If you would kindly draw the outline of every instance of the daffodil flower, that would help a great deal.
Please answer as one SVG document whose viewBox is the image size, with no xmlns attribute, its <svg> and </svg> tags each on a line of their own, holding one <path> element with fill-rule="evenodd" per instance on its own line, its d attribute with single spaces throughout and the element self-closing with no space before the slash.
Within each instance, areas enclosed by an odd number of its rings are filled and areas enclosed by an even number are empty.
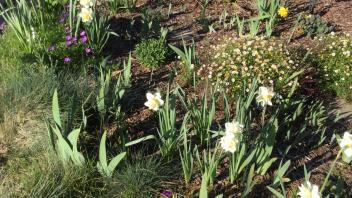
<svg viewBox="0 0 352 198">
<path fill-rule="evenodd" d="M 262 106 L 266 106 L 267 105 L 272 106 L 272 102 L 271 101 L 275 94 L 275 91 L 274 93 L 273 88 L 261 87 L 259 87 L 258 95 L 256 99 L 258 100 L 256 101 L 262 105 Z"/>
<path fill-rule="evenodd" d="M 80 0 L 79 2 L 81 6 L 86 7 L 84 8 L 88 8 L 92 6 L 93 6 L 93 0 Z"/>
<path fill-rule="evenodd" d="M 342 153 L 342 158 L 346 163 L 350 163 L 352 160 L 352 134 L 348 133 L 350 132 L 345 132 L 343 138 L 340 140 L 339 145 L 341 149 Z"/>
<path fill-rule="evenodd" d="M 161 96 L 159 92 L 158 92 L 154 94 L 148 92 L 146 95 L 147 101 L 144 105 L 148 107 L 149 109 L 154 111 L 158 111 L 160 107 L 164 104 L 164 102 L 161 98 Z"/>
<path fill-rule="evenodd" d="M 237 150 L 239 142 L 239 140 L 237 136 L 235 134 L 231 133 L 228 133 L 220 139 L 220 144 L 223 149 L 227 152 L 229 152 L 233 153 Z"/>
<path fill-rule="evenodd" d="M 243 129 L 243 125 L 242 125 L 237 122 L 233 121 L 234 122 L 229 122 L 225 123 L 225 130 L 226 128 L 225 132 L 228 133 L 237 134 L 241 133 Z"/>
<path fill-rule="evenodd" d="M 89 22 L 93 19 L 93 10 L 90 8 L 83 7 L 81 10 L 81 13 L 80 11 L 79 15 L 84 23 Z"/>
<path fill-rule="evenodd" d="M 297 195 L 301 198 L 319 198 L 321 197 L 319 192 L 319 188 L 318 186 L 313 184 L 313 186 L 309 181 L 305 181 L 299 188 L 299 193 Z"/>
</svg>

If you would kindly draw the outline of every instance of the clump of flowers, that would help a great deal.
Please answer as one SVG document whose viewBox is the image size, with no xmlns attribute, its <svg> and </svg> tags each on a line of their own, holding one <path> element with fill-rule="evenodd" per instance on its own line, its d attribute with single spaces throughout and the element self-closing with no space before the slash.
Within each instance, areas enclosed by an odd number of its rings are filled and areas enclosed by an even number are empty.
<svg viewBox="0 0 352 198">
<path fill-rule="evenodd" d="M 238 123 L 233 121 L 234 122 L 229 122 L 225 124 L 225 134 L 220 140 L 220 144 L 224 151 L 229 152 L 234 153 L 237 149 L 240 142 L 240 137 L 242 133 L 243 127 L 243 126 Z"/>
<path fill-rule="evenodd" d="M 161 94 L 158 92 L 154 94 L 148 92 L 146 95 L 147 100 L 144 105 L 148 107 L 149 109 L 154 111 L 158 111 L 160 107 L 164 104 L 164 102 L 161 97 Z"/>
<path fill-rule="evenodd" d="M 334 92 L 338 96 L 344 98 L 348 100 L 352 100 L 352 38 L 349 34 L 337 35 L 333 32 L 328 35 L 315 38 L 316 46 L 313 50 L 313 57 L 316 63 L 320 79 L 320 85 L 330 91 Z"/>
<path fill-rule="evenodd" d="M 250 88 L 252 84 L 252 80 L 258 77 L 258 82 L 259 86 L 272 87 L 283 97 L 290 90 L 294 84 L 293 80 L 288 80 L 298 69 L 298 64 L 285 46 L 278 41 L 272 38 L 245 36 L 238 38 L 223 38 L 225 42 L 211 47 L 211 49 L 207 55 L 208 59 L 208 65 L 203 65 L 198 71 L 198 75 L 200 75 L 211 80 L 213 84 L 217 83 L 225 90 L 233 96 L 243 92 L 245 83 Z"/>
<path fill-rule="evenodd" d="M 284 18 L 288 16 L 288 8 L 283 6 L 281 6 L 280 8 L 279 6 L 278 13 L 279 16 Z"/>
<path fill-rule="evenodd" d="M 301 198 L 319 198 L 321 197 L 319 191 L 319 187 L 316 185 L 312 184 L 308 181 L 306 181 L 299 187 L 299 191 L 297 195 Z"/>
</svg>

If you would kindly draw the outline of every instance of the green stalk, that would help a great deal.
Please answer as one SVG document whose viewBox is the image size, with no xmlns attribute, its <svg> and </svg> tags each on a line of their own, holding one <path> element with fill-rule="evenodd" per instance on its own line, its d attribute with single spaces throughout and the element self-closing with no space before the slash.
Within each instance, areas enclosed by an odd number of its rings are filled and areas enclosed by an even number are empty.
<svg viewBox="0 0 352 198">
<path fill-rule="evenodd" d="M 340 150 L 337 155 L 334 161 L 333 162 L 333 163 L 329 171 L 327 176 L 326 177 L 322 186 L 320 190 L 321 195 L 322 194 L 328 180 L 330 176 L 332 171 L 336 164 L 336 162 L 339 158 L 342 152 L 342 150 Z"/>
<path fill-rule="evenodd" d="M 262 113 L 261 124 L 262 122 L 262 127 L 264 127 L 265 123 L 265 117 L 267 105 L 265 105 L 263 110 Z"/>
</svg>

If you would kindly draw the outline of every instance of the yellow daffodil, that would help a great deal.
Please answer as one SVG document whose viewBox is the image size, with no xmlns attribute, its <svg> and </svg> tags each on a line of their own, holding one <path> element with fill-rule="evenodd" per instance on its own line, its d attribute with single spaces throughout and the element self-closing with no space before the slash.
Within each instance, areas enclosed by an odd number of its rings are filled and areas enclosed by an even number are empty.
<svg viewBox="0 0 352 198">
<path fill-rule="evenodd" d="M 274 93 L 273 88 L 261 87 L 259 87 L 258 95 L 256 99 L 258 100 L 256 101 L 262 105 L 262 106 L 266 106 L 267 105 L 272 106 L 272 102 L 271 101 L 275 94 L 275 91 Z"/>
<path fill-rule="evenodd" d="M 159 92 L 158 92 L 154 94 L 150 93 L 147 93 L 146 95 L 147 101 L 144 105 L 148 107 L 149 109 L 154 111 L 158 111 L 160 107 L 164 104 L 164 102 L 161 98 L 161 96 Z"/>
<path fill-rule="evenodd" d="M 299 187 L 299 193 L 297 195 L 301 198 L 319 198 L 321 197 L 319 192 L 319 188 L 318 186 L 313 184 L 313 185 L 308 181 L 307 181 Z"/>
<path fill-rule="evenodd" d="M 281 6 L 278 10 L 278 14 L 279 16 L 284 18 L 288 16 L 288 8 Z"/>
<path fill-rule="evenodd" d="M 350 132 L 345 132 L 343 138 L 340 140 L 339 145 L 341 149 L 342 153 L 342 158 L 346 163 L 350 163 L 352 160 L 352 134 L 348 133 Z"/>
<path fill-rule="evenodd" d="M 81 9 L 81 13 L 80 11 L 79 15 L 84 23 L 89 22 L 93 19 L 93 10 L 91 8 L 87 8 L 84 7 Z"/>
</svg>

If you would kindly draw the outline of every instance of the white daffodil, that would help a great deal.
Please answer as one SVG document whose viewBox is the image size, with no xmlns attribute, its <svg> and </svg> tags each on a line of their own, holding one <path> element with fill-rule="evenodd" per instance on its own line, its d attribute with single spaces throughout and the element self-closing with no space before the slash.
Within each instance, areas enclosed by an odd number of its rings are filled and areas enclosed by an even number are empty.
<svg viewBox="0 0 352 198">
<path fill-rule="evenodd" d="M 236 134 L 241 133 L 243 129 L 243 125 L 242 125 L 237 122 L 233 121 L 234 122 L 229 122 L 225 123 L 225 130 L 226 128 L 225 132 L 226 134 L 229 133 Z"/>
<path fill-rule="evenodd" d="M 313 185 L 308 181 L 304 182 L 299 188 L 299 191 L 298 196 L 302 198 L 319 198 L 321 197 L 319 192 L 319 188 L 318 186 L 313 184 Z"/>
<path fill-rule="evenodd" d="M 234 153 L 237 149 L 239 142 L 238 138 L 235 134 L 231 133 L 228 133 L 220 139 L 220 144 L 223 149 L 227 152 L 229 152 Z"/>
<path fill-rule="evenodd" d="M 346 163 L 350 163 L 352 160 L 352 134 L 348 133 L 350 132 L 345 132 L 343 138 L 340 140 L 339 145 L 341 147 L 342 153 L 342 158 Z"/>
<path fill-rule="evenodd" d="M 158 111 L 158 110 L 164 103 L 164 102 L 161 98 L 161 96 L 159 92 L 158 92 L 154 94 L 148 92 L 146 95 L 147 101 L 144 105 L 148 107 L 150 109 L 154 111 Z"/>
<path fill-rule="evenodd" d="M 79 3 L 80 1 L 80 5 L 86 8 L 93 6 L 94 2 L 93 4 L 93 0 L 80 0 Z"/>
<path fill-rule="evenodd" d="M 274 92 L 272 87 L 269 88 L 265 87 L 261 86 L 263 87 L 259 87 L 258 95 L 256 99 L 258 100 L 256 101 L 262 105 L 262 106 L 269 105 L 270 105 L 271 107 L 272 103 L 271 101 L 275 94 L 275 92 Z"/>
<path fill-rule="evenodd" d="M 87 23 L 85 22 L 90 22 L 93 18 L 93 10 L 90 8 L 83 7 L 81 10 L 81 13 L 80 11 L 79 15 L 82 19 L 82 22 Z"/>
</svg>

